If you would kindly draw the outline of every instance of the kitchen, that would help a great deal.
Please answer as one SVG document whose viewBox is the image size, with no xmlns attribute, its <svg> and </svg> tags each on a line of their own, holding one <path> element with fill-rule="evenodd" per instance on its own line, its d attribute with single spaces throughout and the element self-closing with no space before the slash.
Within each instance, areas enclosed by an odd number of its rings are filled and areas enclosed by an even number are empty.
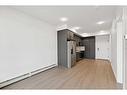
<svg viewBox="0 0 127 95">
<path fill-rule="evenodd" d="M 94 59 L 95 57 L 95 46 L 95 40 L 91 43 L 94 43 L 94 44 L 91 44 L 91 46 L 89 45 L 90 46 L 86 48 L 88 49 L 85 49 L 85 45 L 86 46 L 89 46 L 87 45 L 85 44 L 86 38 L 86 37 L 83 37 L 75 33 L 68 29 L 65 29 L 58 31 L 58 61 L 59 65 L 61 65 L 65 67 L 70 68 L 74 66 L 75 64 L 76 66 L 76 62 L 80 61 L 82 59 L 86 58 L 90 58 Z M 93 56 L 94 56 L 94 57 L 91 56 L 86 56 L 86 53 L 91 51 L 94 52 Z M 87 38 L 88 42 L 91 38 L 91 37 L 88 37 Z M 93 37 L 92 35 L 92 38 L 96 39 L 94 38 L 96 37 Z M 92 47 L 94 48 L 91 48 Z"/>
</svg>

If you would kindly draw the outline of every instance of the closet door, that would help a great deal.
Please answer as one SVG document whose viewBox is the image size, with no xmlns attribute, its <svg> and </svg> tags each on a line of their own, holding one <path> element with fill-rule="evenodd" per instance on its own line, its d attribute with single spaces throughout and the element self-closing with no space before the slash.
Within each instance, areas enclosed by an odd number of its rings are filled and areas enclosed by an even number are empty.
<svg viewBox="0 0 127 95">
<path fill-rule="evenodd" d="M 110 55 L 109 50 L 110 46 L 109 39 L 109 35 L 105 35 L 101 36 L 96 36 L 96 59 L 109 59 L 109 53 Z"/>
</svg>

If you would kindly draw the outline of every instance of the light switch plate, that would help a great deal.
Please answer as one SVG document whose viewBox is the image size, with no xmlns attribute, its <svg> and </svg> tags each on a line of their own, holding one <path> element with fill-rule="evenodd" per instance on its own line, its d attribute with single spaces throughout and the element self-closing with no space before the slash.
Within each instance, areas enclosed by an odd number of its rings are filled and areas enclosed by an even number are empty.
<svg viewBox="0 0 127 95">
<path fill-rule="evenodd" d="M 127 35 L 126 33 L 125 38 L 127 41 Z"/>
</svg>

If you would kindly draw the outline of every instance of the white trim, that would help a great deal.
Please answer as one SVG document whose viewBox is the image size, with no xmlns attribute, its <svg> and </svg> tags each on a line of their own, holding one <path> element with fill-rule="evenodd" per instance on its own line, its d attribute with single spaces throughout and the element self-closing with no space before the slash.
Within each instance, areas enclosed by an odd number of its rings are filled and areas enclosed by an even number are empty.
<svg viewBox="0 0 127 95">
<path fill-rule="evenodd" d="M 124 22 L 121 21 L 117 22 L 117 29 L 116 27 L 117 35 L 117 82 L 122 83 L 123 83 L 123 23 Z"/>
<path fill-rule="evenodd" d="M 117 82 L 117 75 L 115 71 L 114 70 L 113 66 L 112 61 L 110 61 L 113 72 L 116 80 Z"/>
<path fill-rule="evenodd" d="M 15 78 L 5 81 L 1 83 L 0 84 L 0 88 L 1 88 L 8 85 L 21 80 L 32 76 L 39 73 L 48 69 L 50 69 L 58 65 L 54 64 L 52 65 L 51 65 L 47 67 L 42 68 L 32 72 L 30 72 L 21 76 L 19 76 Z"/>
<path fill-rule="evenodd" d="M 126 88 L 126 82 L 125 79 L 126 81 L 125 76 L 125 71 L 126 67 L 125 62 L 125 38 L 123 36 L 123 90 L 127 89 Z M 127 36 L 125 34 L 126 30 L 126 26 L 125 13 L 125 9 L 123 7 L 123 13 L 122 17 L 123 21 L 122 19 L 123 23 L 123 30 L 125 37 Z"/>
</svg>

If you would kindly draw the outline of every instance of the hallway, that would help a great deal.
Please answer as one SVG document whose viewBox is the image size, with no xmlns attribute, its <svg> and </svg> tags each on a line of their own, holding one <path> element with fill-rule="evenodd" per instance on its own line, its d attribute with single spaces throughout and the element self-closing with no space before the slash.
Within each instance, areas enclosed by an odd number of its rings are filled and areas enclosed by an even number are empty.
<svg viewBox="0 0 127 95">
<path fill-rule="evenodd" d="M 115 89 L 116 87 L 116 81 L 112 70 L 111 65 L 108 61 L 102 60 L 82 59 L 84 60 L 79 61 L 73 68 L 69 69 L 61 67 L 56 67 L 38 74 L 31 77 L 18 82 L 3 88 L 4 89 Z"/>
</svg>

